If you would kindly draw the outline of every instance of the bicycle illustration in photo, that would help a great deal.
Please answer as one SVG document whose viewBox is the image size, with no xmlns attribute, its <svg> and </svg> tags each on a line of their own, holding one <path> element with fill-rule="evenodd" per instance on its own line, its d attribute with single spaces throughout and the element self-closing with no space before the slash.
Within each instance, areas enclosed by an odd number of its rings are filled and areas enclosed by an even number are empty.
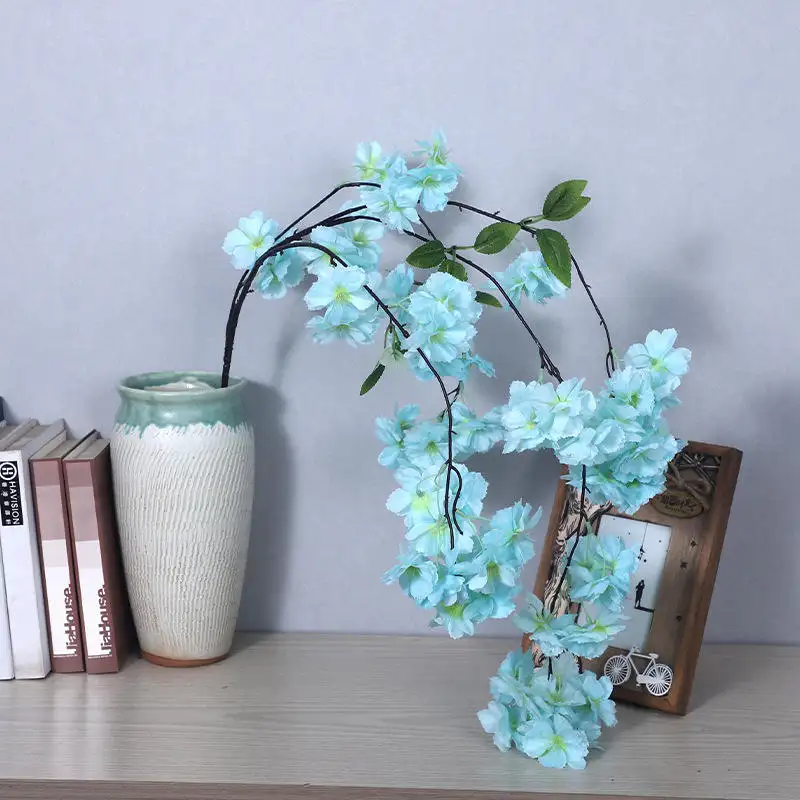
<svg viewBox="0 0 800 800">
<path fill-rule="evenodd" d="M 673 681 L 673 673 L 670 667 L 657 661 L 659 656 L 655 653 L 644 654 L 635 647 L 632 647 L 626 655 L 618 654 L 612 655 L 605 663 L 603 673 L 614 686 L 623 685 L 631 676 L 631 672 L 635 673 L 637 685 L 642 685 L 654 696 L 665 696 L 669 691 Z M 637 664 L 637 659 L 646 663 L 642 670 Z"/>
</svg>

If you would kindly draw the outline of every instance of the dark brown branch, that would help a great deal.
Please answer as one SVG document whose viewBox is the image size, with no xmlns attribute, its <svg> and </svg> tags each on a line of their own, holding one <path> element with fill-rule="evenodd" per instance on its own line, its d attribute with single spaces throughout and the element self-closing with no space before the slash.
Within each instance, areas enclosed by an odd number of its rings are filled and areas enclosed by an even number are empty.
<svg viewBox="0 0 800 800">
<path fill-rule="evenodd" d="M 582 537 L 582 532 L 585 514 L 586 476 L 587 469 L 585 465 L 582 466 L 582 475 L 579 517 L 574 533 L 575 537 L 575 541 L 567 559 L 555 591 L 551 598 L 549 611 L 552 613 L 565 580 L 575 552 Z"/>
<path fill-rule="evenodd" d="M 600 324 L 604 331 L 607 343 L 607 350 L 605 362 L 607 375 L 611 377 L 612 372 L 616 369 L 616 365 L 613 350 L 613 346 L 608 326 L 604 317 L 590 290 L 590 286 L 587 282 L 579 265 L 575 258 L 571 253 L 571 261 L 590 301 L 600 321 Z"/>
</svg>

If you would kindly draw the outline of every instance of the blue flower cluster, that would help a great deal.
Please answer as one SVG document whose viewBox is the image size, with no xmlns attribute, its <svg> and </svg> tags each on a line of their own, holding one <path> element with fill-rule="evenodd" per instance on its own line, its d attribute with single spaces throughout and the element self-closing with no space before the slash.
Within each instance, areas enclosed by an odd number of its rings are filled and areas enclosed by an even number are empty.
<svg viewBox="0 0 800 800">
<path fill-rule="evenodd" d="M 644 343 L 632 345 L 601 391 L 595 395 L 576 377 L 555 385 L 543 380 L 511 383 L 508 403 L 481 416 L 460 400 L 434 419 L 420 419 L 418 406 L 404 406 L 393 417 L 377 419 L 381 464 L 392 471 L 399 486 L 387 500 L 387 508 L 404 519 L 406 543 L 395 564 L 383 577 L 432 614 L 430 625 L 444 627 L 453 639 L 471 634 L 485 620 L 514 614 L 524 566 L 535 552 L 529 534 L 542 515 L 521 500 L 491 515 L 483 511 L 488 482 L 464 462 L 502 442 L 504 453 L 549 447 L 569 470 L 567 481 L 580 489 L 584 469 L 588 494 L 595 503 L 608 501 L 630 514 L 662 489 L 666 465 L 683 444 L 670 435 L 662 414 L 677 403 L 675 393 L 692 357 L 686 348 L 675 348 L 676 331 L 650 331 Z M 378 303 L 386 305 L 395 321 L 387 325 L 379 366 L 404 365 L 421 381 L 445 376 L 459 380 L 458 397 L 472 368 L 494 377 L 494 367 L 472 351 L 482 307 L 477 292 L 448 261 L 421 281 L 405 262 L 383 275 L 381 241 L 387 229 L 411 233 L 421 212 L 443 211 L 461 173 L 451 161 L 443 132 L 420 144 L 411 164 L 401 153 L 386 154 L 376 141 L 358 145 L 354 165 L 359 179 L 374 185 L 360 187 L 360 202 L 348 202 L 302 238 L 255 210 L 224 237 L 223 248 L 237 270 L 258 269 L 248 285 L 267 299 L 278 299 L 311 275 L 304 302 L 314 314 L 307 324 L 317 342 L 343 341 L 353 346 L 373 343 L 384 315 Z M 491 681 L 492 702 L 477 716 L 502 751 L 514 747 L 546 766 L 581 768 L 603 725 L 615 724 L 610 681 L 577 669 L 576 657 L 597 658 L 623 626 L 622 605 L 639 560 L 620 540 L 586 534 L 580 538 L 570 560 L 561 565 L 570 598 L 581 605 L 578 613 L 554 614 L 531 594 L 515 620 L 550 662 L 536 668 L 530 653 L 511 652 Z M 515 305 L 524 297 L 539 304 L 564 295 L 567 289 L 548 268 L 541 252 L 525 250 L 495 277 Z"/>
<path fill-rule="evenodd" d="M 354 165 L 361 180 L 380 183 L 379 187 L 365 188 L 361 193 L 361 197 L 370 214 L 378 217 L 392 230 L 413 231 L 413 225 L 420 222 L 416 206 L 421 205 L 426 212 L 436 212 L 444 209 L 449 195 L 457 186 L 460 170 L 449 160 L 445 135 L 440 130 L 430 142 L 419 142 L 423 149 L 416 154 L 423 157 L 422 163 L 410 169 L 404 156 L 396 154 L 385 156 L 378 142 L 363 143 L 358 146 Z"/>
<path fill-rule="evenodd" d="M 452 475 L 451 499 L 458 496 L 454 516 L 458 526 L 455 536 L 455 547 L 451 548 L 449 527 L 444 514 L 444 499 L 447 476 L 447 423 L 440 419 L 417 422 L 418 406 L 407 406 L 397 411 L 393 419 L 381 418 L 377 421 L 378 436 L 386 445 L 379 458 L 380 463 L 393 470 L 399 486 L 388 499 L 386 508 L 404 518 L 408 548 L 398 556 L 398 564 L 385 574 L 384 582 L 399 584 L 402 590 L 420 606 L 435 611 L 431 626 L 444 626 L 452 638 L 473 634 L 476 625 L 487 619 L 508 617 L 515 609 L 514 598 L 519 591 L 519 576 L 523 565 L 533 557 L 533 544 L 526 533 L 540 520 L 541 508 L 534 515 L 530 506 L 521 502 L 497 512 L 487 520 L 481 516 L 487 485 L 482 476 L 457 463 Z M 502 436 L 499 426 L 481 419 L 463 403 L 453 403 L 455 456 L 461 459 L 488 449 Z"/>
<path fill-rule="evenodd" d="M 489 684 L 493 700 L 477 715 L 485 731 L 492 734 L 495 745 L 504 752 L 514 747 L 546 767 L 583 769 L 590 747 L 596 746 L 602 726 L 616 725 L 616 708 L 610 697 L 613 686 L 606 677 L 598 677 L 590 671 L 579 672 L 575 659 L 565 654 L 551 660 L 550 666 L 535 667 L 530 654 L 518 650 L 510 652 Z"/>
<path fill-rule="evenodd" d="M 503 751 L 513 746 L 545 766 L 583 768 L 588 751 L 599 737 L 601 725 L 614 725 L 616 720 L 610 681 L 589 671 L 579 672 L 575 657 L 595 658 L 601 656 L 611 641 L 624 627 L 620 609 L 638 562 L 635 550 L 627 549 L 621 539 L 585 534 L 579 541 L 567 572 L 570 598 L 582 603 L 582 612 L 577 615 L 569 613 L 554 614 L 534 595 L 528 595 L 526 608 L 515 617 L 516 626 L 527 633 L 548 660 L 547 666 L 535 667 L 531 655 L 518 650 L 510 652 L 489 684 L 493 700 L 478 716 L 485 730 L 493 735 L 494 742 Z"/>
<path fill-rule="evenodd" d="M 684 444 L 670 434 L 662 417 L 663 412 L 677 403 L 674 393 L 688 368 L 691 354 L 686 348 L 673 348 L 677 335 L 673 328 L 662 332 L 650 331 L 644 344 L 633 344 L 626 353 L 622 367 L 614 372 L 598 396 L 583 388 L 582 380 L 569 379 L 556 386 L 548 382 L 535 381 L 528 384 L 518 381 L 511 383 L 508 404 L 492 412 L 500 417 L 504 430 L 504 452 L 551 448 L 562 463 L 570 467 L 568 479 L 573 486 L 581 487 L 582 467 L 587 467 L 587 491 L 595 504 L 610 501 L 620 510 L 631 514 L 663 489 L 666 466 Z"/>
</svg>

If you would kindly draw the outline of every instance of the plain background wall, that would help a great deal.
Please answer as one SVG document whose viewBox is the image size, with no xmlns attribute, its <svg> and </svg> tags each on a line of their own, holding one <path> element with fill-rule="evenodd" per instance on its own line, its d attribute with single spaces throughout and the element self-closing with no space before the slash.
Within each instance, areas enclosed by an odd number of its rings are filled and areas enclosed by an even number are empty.
<svg viewBox="0 0 800 800">
<path fill-rule="evenodd" d="M 619 351 L 654 328 L 675 326 L 695 355 L 671 423 L 678 436 L 737 446 L 746 453 L 707 629 L 708 639 L 800 642 L 800 525 L 794 507 L 800 456 L 800 350 L 794 318 L 800 293 L 796 252 L 800 117 L 795 86 L 800 69 L 800 3 L 727 0 L 647 3 L 429 2 L 386 3 L 141 0 L 134 2 L 3 3 L 0 9 L 0 178 L 0 331 L 0 388 L 14 416 L 65 417 L 77 433 L 95 426 L 108 433 L 117 404 L 114 382 L 124 374 L 170 368 L 219 369 L 227 309 L 237 277 L 219 246 L 225 233 L 254 208 L 287 222 L 347 175 L 357 141 L 375 138 L 389 148 L 409 149 L 441 124 L 466 175 L 457 196 L 516 217 L 536 213 L 548 188 L 567 177 L 587 178 L 593 202 L 566 230 L 608 319 Z M 376 348 L 316 347 L 303 327 L 307 314 L 299 289 L 281 302 L 248 299 L 235 352 L 234 371 L 255 382 L 250 398 L 260 446 L 256 515 L 241 628 L 420 633 L 428 618 L 396 590 L 379 583 L 403 536 L 402 522 L 383 508 L 393 477 L 378 465 L 372 418 L 416 399 L 431 413 L 440 409 L 435 387 L 396 373 L 362 399 L 357 390 L 377 357 Z M 577 292 L 562 302 L 526 310 L 566 375 L 587 375 L 595 389 L 602 379 L 603 344 L 588 302 Z M 498 364 L 498 380 L 478 382 L 470 399 L 481 411 L 503 400 L 510 379 L 531 379 L 538 370 L 534 351 L 511 317 L 486 311 L 477 350 Z M 471 462 L 490 479 L 493 508 L 523 497 L 549 512 L 558 470 L 550 454 L 492 455 Z M 444 231 L 477 231 L 478 222 L 462 218 L 436 223 Z M 511 632 L 508 621 L 483 626 L 483 633 Z"/>
</svg>

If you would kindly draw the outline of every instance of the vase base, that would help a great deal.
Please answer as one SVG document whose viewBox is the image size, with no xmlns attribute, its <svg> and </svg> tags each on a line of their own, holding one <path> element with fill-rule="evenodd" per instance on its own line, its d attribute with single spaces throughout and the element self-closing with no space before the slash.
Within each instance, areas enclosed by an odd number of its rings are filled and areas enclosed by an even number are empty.
<svg viewBox="0 0 800 800">
<path fill-rule="evenodd" d="M 165 657 L 142 651 L 142 657 L 149 662 L 159 666 L 173 668 L 187 668 L 204 666 L 219 662 L 227 657 L 227 653 L 210 658 L 189 660 L 175 659 Z"/>
</svg>

